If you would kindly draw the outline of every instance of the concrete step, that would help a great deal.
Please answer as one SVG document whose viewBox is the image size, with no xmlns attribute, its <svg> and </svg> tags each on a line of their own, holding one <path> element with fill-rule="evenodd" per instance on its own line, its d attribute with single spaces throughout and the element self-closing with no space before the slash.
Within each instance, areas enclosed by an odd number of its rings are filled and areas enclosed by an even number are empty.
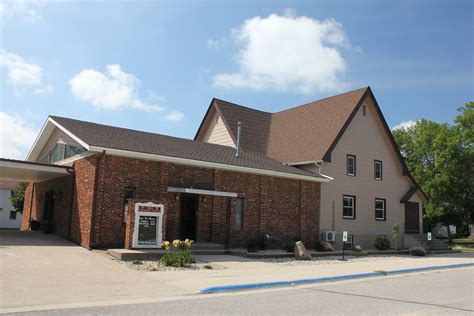
<svg viewBox="0 0 474 316">
<path fill-rule="evenodd" d="M 201 242 L 197 243 L 194 243 L 192 247 L 193 252 L 195 250 L 203 251 L 202 250 L 220 251 L 224 251 L 225 249 L 224 245 L 215 243 L 208 243 Z"/>
</svg>

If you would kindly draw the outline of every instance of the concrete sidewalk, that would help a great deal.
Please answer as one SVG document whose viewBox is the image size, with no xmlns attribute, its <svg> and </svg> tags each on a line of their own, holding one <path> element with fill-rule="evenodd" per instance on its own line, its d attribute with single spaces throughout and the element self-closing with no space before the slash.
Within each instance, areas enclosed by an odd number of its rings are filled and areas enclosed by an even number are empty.
<svg viewBox="0 0 474 316">
<path fill-rule="evenodd" d="M 402 257 L 379 258 L 375 261 L 359 260 L 344 262 L 334 260 L 327 264 L 310 264 L 302 263 L 295 266 L 287 266 L 266 261 L 262 261 L 226 255 L 216 256 L 199 256 L 198 259 L 223 266 L 223 270 L 198 270 L 141 272 L 135 271 L 116 261 L 103 252 L 92 252 L 54 236 L 30 233 L 23 233 L 19 237 L 0 233 L 0 312 L 28 311 L 46 309 L 137 303 L 170 300 L 198 295 L 200 289 L 205 287 L 238 284 L 336 276 L 346 274 L 372 272 L 378 270 L 390 270 L 455 264 L 474 263 L 474 253 L 453 254 L 422 258 Z"/>
</svg>

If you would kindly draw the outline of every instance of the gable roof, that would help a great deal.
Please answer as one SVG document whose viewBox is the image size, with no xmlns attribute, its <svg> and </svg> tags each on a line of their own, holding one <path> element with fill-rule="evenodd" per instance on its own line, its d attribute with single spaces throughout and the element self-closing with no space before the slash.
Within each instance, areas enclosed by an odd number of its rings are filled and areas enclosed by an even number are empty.
<svg viewBox="0 0 474 316">
<path fill-rule="evenodd" d="M 251 150 L 264 153 L 273 158 L 292 165 L 297 165 L 301 162 L 322 161 L 330 162 L 332 152 L 366 98 L 371 98 L 391 144 L 401 164 L 404 175 L 408 176 L 415 185 L 422 193 L 427 198 L 411 176 L 409 171 L 370 87 L 365 87 L 274 113 L 263 112 L 239 105 L 214 98 L 194 139 L 199 139 L 203 133 L 202 129 L 212 106 L 220 115 L 235 141 L 237 122 L 242 122 L 242 136 L 241 143 L 242 151 Z M 254 136 L 244 139 L 243 134 Z"/>
<path fill-rule="evenodd" d="M 82 121 L 73 119 L 55 116 L 50 116 L 43 130 L 50 129 L 49 124 L 56 126 L 79 142 L 88 150 L 94 152 L 100 152 L 104 150 L 110 154 L 152 160 L 157 160 L 196 166 L 276 176 L 280 177 L 320 182 L 329 182 L 331 178 L 286 165 L 261 153 L 247 151 L 242 153 L 239 157 L 235 157 L 235 149 L 230 147 L 158 134 L 111 126 Z M 35 160 L 31 153 L 37 151 L 34 147 L 27 160 Z"/>
</svg>

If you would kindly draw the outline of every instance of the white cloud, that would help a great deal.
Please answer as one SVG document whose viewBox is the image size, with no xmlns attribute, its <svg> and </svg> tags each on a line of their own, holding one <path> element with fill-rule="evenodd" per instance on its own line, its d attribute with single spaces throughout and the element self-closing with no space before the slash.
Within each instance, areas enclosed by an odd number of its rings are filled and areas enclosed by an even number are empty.
<svg viewBox="0 0 474 316">
<path fill-rule="evenodd" d="M 414 126 L 419 121 L 415 120 L 407 120 L 409 121 L 404 121 L 397 125 L 392 128 L 392 130 L 401 129 L 406 129 Z"/>
<path fill-rule="evenodd" d="M 7 77 L 9 82 L 14 85 L 19 85 L 30 86 L 39 85 L 42 80 L 42 68 L 38 65 L 31 62 L 26 61 L 21 57 L 15 54 L 9 53 L 4 50 L 0 50 L 0 66 L 5 69 L 6 69 L 8 73 Z"/>
<path fill-rule="evenodd" d="M 18 55 L 0 49 L 0 67 L 6 71 L 7 75 L 7 83 L 13 86 L 13 93 L 16 95 L 20 95 L 28 88 L 36 88 L 33 92 L 37 95 L 44 95 L 54 93 L 54 86 L 50 85 L 51 84 L 42 86 L 43 78 L 43 71 L 42 67 L 35 63 L 30 61 L 28 61 Z"/>
<path fill-rule="evenodd" d="M 4 23 L 8 20 L 13 19 L 24 22 L 32 23 L 36 22 L 41 19 L 41 14 L 40 16 L 39 10 L 48 0 L 5 0 L 0 3 L 0 17 L 2 22 Z"/>
<path fill-rule="evenodd" d="M 141 100 L 138 95 L 138 90 L 140 86 L 140 80 L 133 75 L 123 72 L 120 65 L 115 64 L 106 66 L 106 71 L 103 73 L 94 69 L 85 69 L 71 79 L 69 82 L 73 95 L 81 101 L 91 102 L 97 109 L 114 110 L 125 108 L 133 108 L 153 112 L 165 110 L 162 106 L 155 104 L 150 104 Z"/>
<path fill-rule="evenodd" d="M 185 115 L 181 112 L 177 111 L 172 110 L 174 111 L 171 111 L 166 115 L 164 117 L 165 120 L 174 122 L 177 121 L 181 120 L 184 116 Z"/>
<path fill-rule="evenodd" d="M 29 123 L 22 118 L 22 116 L 14 114 L 9 114 L 5 112 L 0 112 L 0 157 L 5 158 L 21 159 L 25 157 L 28 150 L 33 143 L 38 133 L 38 131 Z"/>
<path fill-rule="evenodd" d="M 284 15 L 272 14 L 265 18 L 255 17 L 247 20 L 239 27 L 232 31 L 232 39 L 240 48 L 234 59 L 239 68 L 239 72 L 219 74 L 213 78 L 213 86 L 227 88 L 249 88 L 259 90 L 294 90 L 299 93 L 312 93 L 318 91 L 339 91 L 348 87 L 343 77 L 347 71 L 347 65 L 340 52 L 340 48 L 350 48 L 351 46 L 343 28 L 342 24 L 333 19 L 319 20 L 304 16 L 296 17 L 293 10 L 286 10 Z M 210 46 L 215 46 L 213 42 Z"/>
<path fill-rule="evenodd" d="M 36 89 L 34 92 L 35 95 L 48 95 L 54 93 L 55 89 L 56 88 L 52 85 L 47 85 Z"/>
</svg>

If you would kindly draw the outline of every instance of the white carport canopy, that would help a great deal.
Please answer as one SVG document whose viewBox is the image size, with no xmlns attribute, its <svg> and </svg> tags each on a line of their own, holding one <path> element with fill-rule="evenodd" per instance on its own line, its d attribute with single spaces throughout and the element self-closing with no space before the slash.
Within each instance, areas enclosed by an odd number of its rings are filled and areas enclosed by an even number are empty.
<svg viewBox="0 0 474 316">
<path fill-rule="evenodd" d="M 24 161 L 0 158 L 0 180 L 34 182 L 40 182 L 65 176 L 73 173 L 73 168 L 71 167 L 37 163 Z"/>
</svg>

